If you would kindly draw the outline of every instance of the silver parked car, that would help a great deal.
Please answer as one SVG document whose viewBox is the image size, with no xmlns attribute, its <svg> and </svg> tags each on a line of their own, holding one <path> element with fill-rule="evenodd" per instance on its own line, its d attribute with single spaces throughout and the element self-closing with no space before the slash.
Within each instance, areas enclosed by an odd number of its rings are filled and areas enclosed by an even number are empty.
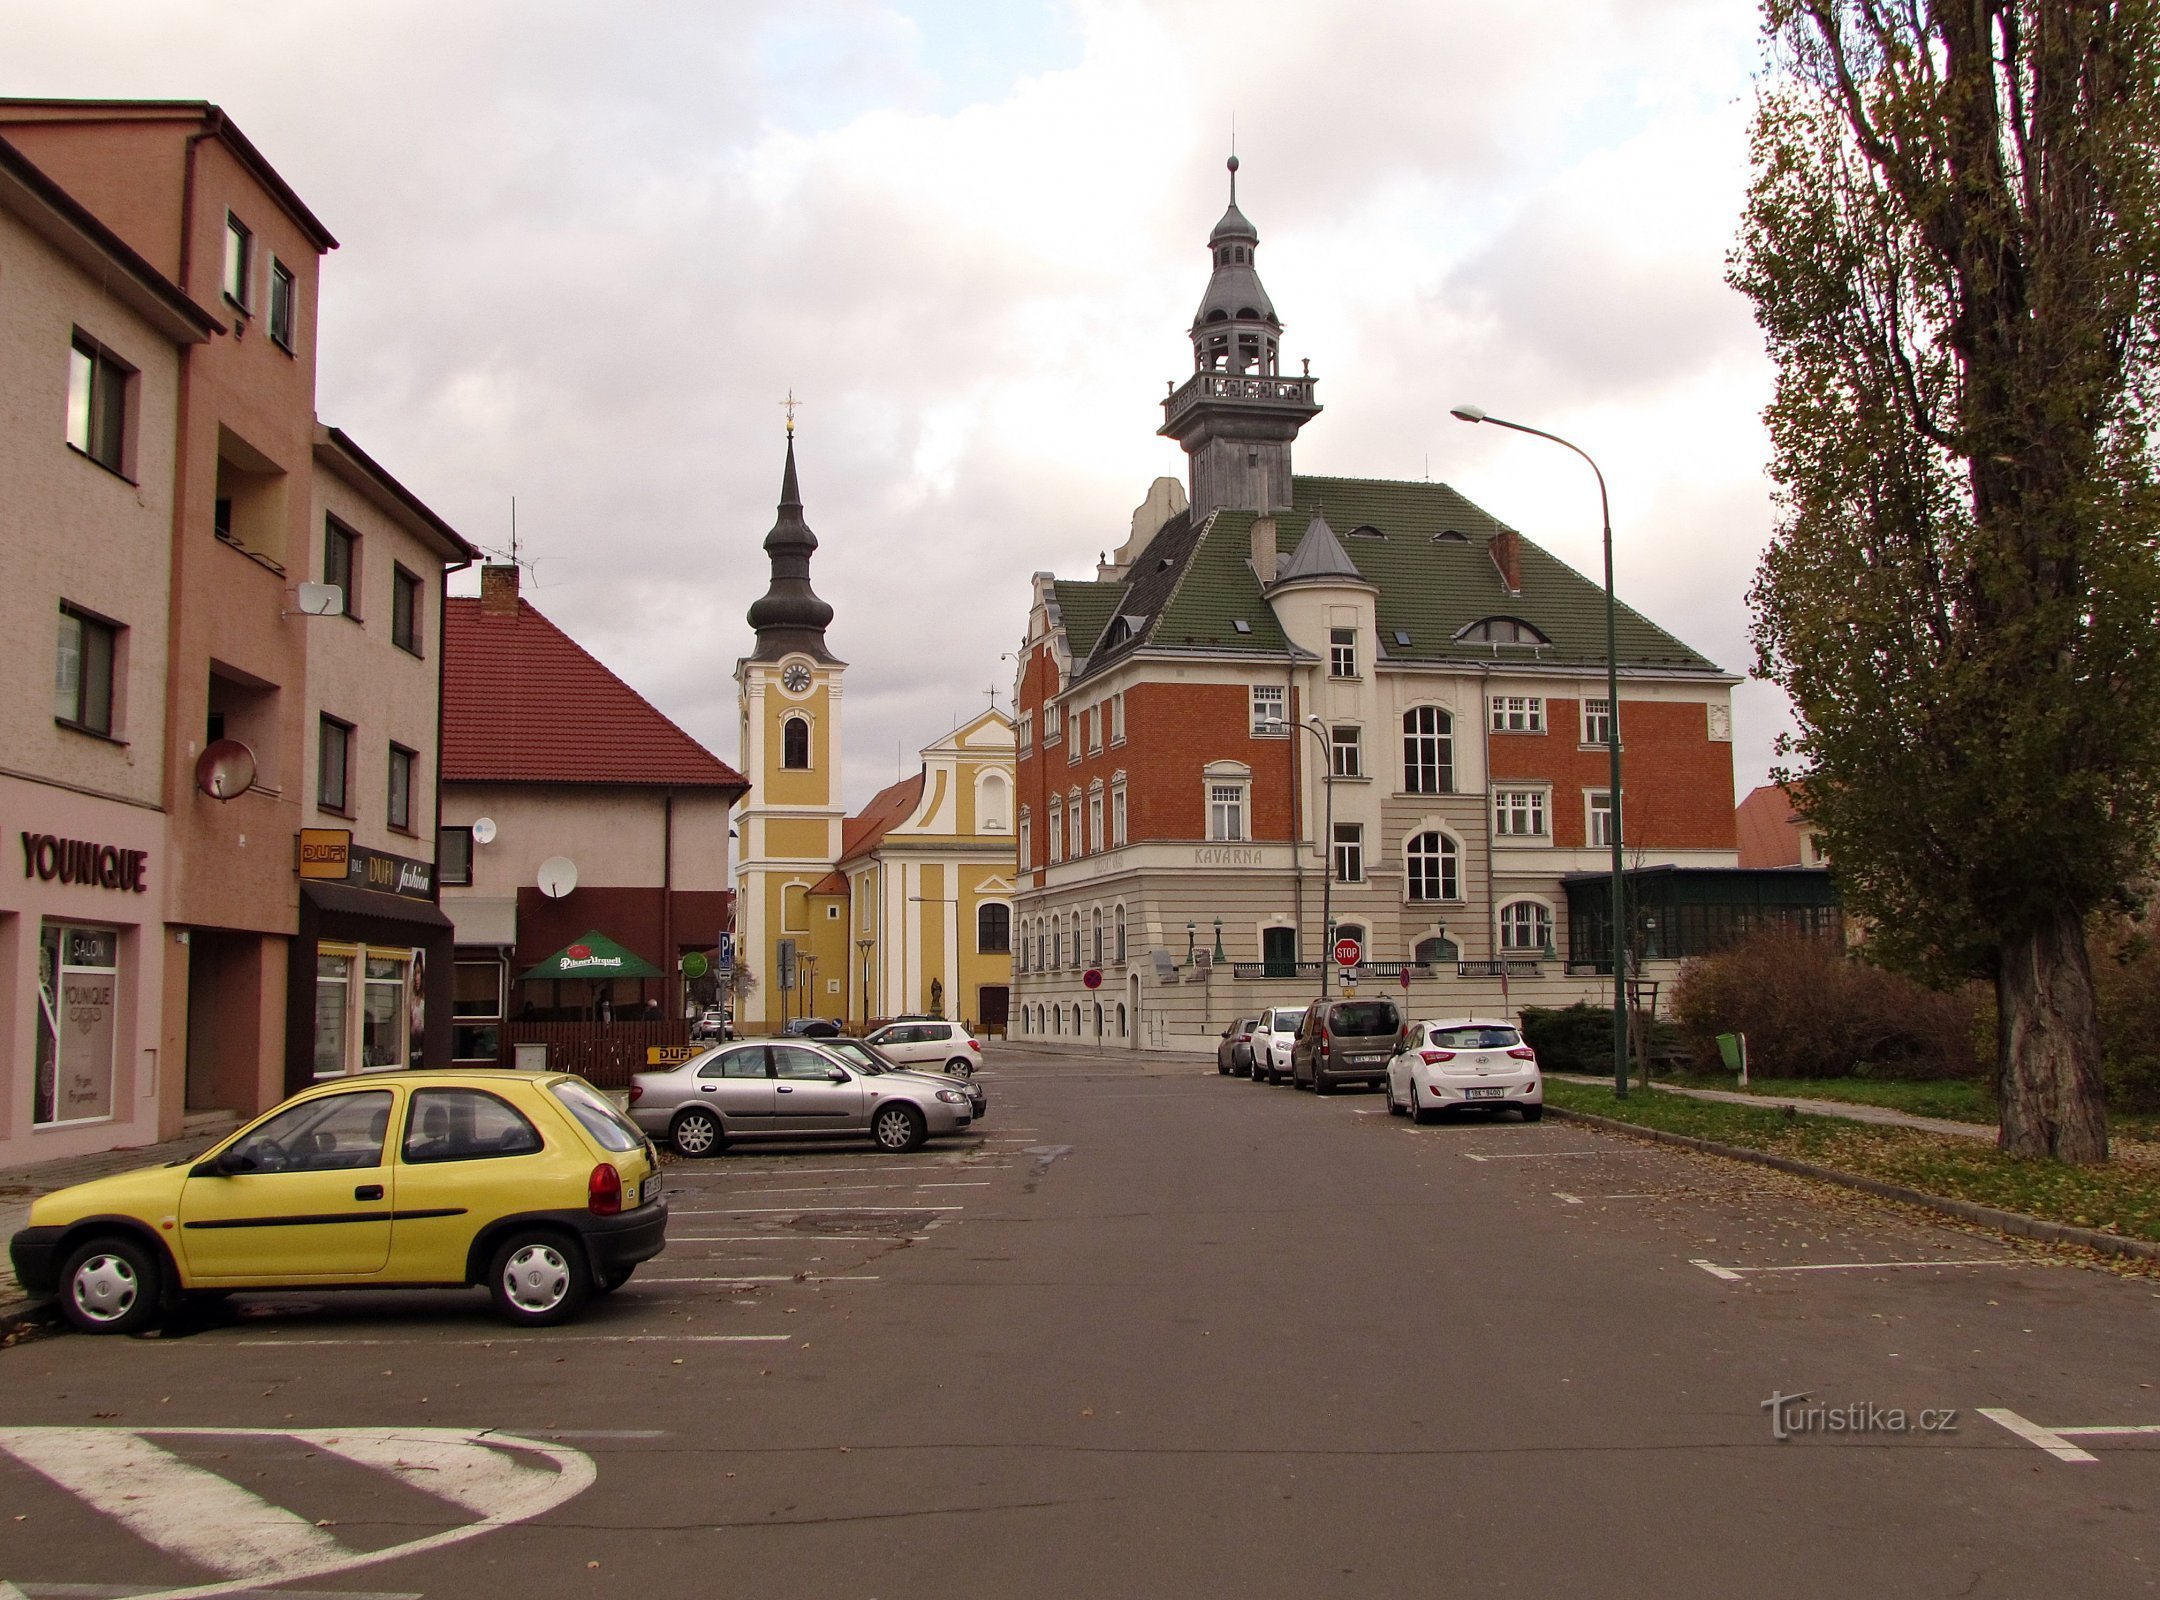
<svg viewBox="0 0 2160 1600">
<path fill-rule="evenodd" d="M 928 1138 L 965 1131 L 974 1121 L 968 1093 L 948 1079 L 907 1073 L 871 1073 L 808 1040 L 725 1043 L 673 1069 L 635 1074 L 630 1089 L 630 1115 L 645 1132 L 667 1139 L 680 1154 L 695 1157 L 714 1154 L 731 1141 L 869 1137 L 887 1151 L 912 1151 Z"/>
<path fill-rule="evenodd" d="M 962 1024 L 948 1020 L 919 1018 L 894 1022 L 867 1035 L 866 1042 L 902 1065 L 937 1067 L 958 1075 L 970 1075 L 981 1062 L 981 1044 Z"/>
</svg>

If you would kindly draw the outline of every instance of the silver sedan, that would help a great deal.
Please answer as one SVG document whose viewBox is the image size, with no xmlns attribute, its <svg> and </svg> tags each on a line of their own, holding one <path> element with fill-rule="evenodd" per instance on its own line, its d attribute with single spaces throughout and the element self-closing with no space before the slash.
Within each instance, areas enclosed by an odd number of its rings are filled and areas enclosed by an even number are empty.
<svg viewBox="0 0 2160 1600">
<path fill-rule="evenodd" d="M 673 1069 L 635 1074 L 630 1089 L 630 1115 L 647 1133 L 666 1138 L 678 1152 L 690 1158 L 715 1154 L 730 1141 L 869 1137 L 888 1151 L 910 1151 L 931 1137 L 965 1131 L 974 1121 L 968 1094 L 948 1082 L 902 1073 L 869 1074 L 808 1040 L 740 1042 L 718 1046 Z"/>
</svg>

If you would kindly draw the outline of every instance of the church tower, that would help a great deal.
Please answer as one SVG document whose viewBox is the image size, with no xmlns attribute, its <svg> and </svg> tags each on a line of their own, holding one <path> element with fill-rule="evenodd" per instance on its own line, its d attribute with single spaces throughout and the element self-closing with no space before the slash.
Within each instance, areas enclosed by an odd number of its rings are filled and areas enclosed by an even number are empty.
<svg viewBox="0 0 2160 1600">
<path fill-rule="evenodd" d="M 1266 511 L 1290 507 L 1292 491 L 1291 445 L 1303 424 L 1322 409 L 1313 400 L 1314 379 L 1307 373 L 1287 377 L 1278 370 L 1281 324 L 1255 270 L 1257 231 L 1237 206 L 1235 189 L 1238 160 L 1229 157 L 1230 205 L 1209 238 L 1214 269 L 1191 330 L 1196 374 L 1164 400 L 1165 422 L 1157 432 L 1176 439 L 1188 454 L 1190 512 L 1196 522 L 1220 507 Z"/>
<path fill-rule="evenodd" d="M 828 982 L 846 977 L 844 947 L 824 948 L 845 935 L 845 922 L 830 930 L 813 924 L 810 892 L 840 857 L 842 847 L 841 718 L 844 663 L 831 654 L 824 634 L 834 612 L 810 587 L 810 560 L 819 543 L 803 518 L 790 419 L 777 520 L 763 542 L 771 565 L 768 590 L 746 613 L 756 638 L 751 653 L 738 661 L 739 765 L 752 785 L 737 813 L 736 880 L 736 959 L 755 975 L 756 989 L 738 1009 L 737 1024 L 746 1031 L 777 1030 L 789 1016 L 835 1014 L 837 1007 L 820 1004 Z"/>
</svg>

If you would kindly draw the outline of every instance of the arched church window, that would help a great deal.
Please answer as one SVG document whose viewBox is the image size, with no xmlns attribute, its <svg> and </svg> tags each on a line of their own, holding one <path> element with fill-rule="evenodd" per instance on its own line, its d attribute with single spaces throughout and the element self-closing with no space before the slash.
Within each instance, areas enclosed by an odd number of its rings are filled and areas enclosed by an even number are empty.
<svg viewBox="0 0 2160 1600">
<path fill-rule="evenodd" d="M 782 733 L 782 766 L 786 769 L 804 770 L 810 767 L 810 733 L 808 719 L 801 717 L 791 717 L 784 722 Z"/>
</svg>

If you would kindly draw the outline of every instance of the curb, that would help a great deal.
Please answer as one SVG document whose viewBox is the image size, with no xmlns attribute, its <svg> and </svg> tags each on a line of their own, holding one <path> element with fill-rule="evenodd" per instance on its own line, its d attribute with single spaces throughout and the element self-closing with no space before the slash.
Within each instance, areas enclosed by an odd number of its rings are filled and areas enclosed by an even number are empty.
<svg viewBox="0 0 2160 1600">
<path fill-rule="evenodd" d="M 1648 1127 L 1548 1104 L 1547 1115 L 1652 1142 L 1663 1143 L 1746 1162 L 1856 1190 L 1936 1212 L 2007 1234 L 2042 1242 L 2078 1245 L 2106 1255 L 2160 1263 L 2160 1243 L 2044 1220 L 2024 1214 L 1931 1194 L 1912 1188 L 1758 1150 Z"/>
<path fill-rule="evenodd" d="M 12 1299 L 0 1300 L 0 1339 L 4 1339 L 23 1329 L 56 1325 L 59 1320 L 57 1307 L 55 1303 Z"/>
</svg>

